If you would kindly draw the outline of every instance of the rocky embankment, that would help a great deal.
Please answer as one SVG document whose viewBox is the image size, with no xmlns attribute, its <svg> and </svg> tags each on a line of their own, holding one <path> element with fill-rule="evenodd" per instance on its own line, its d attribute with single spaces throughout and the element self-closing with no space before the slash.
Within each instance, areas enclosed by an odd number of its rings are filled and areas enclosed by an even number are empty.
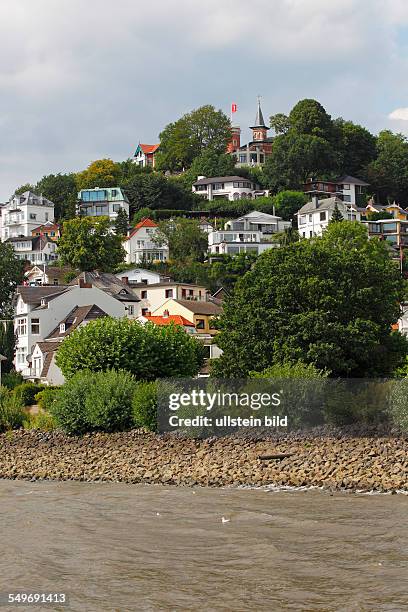
<svg viewBox="0 0 408 612">
<path fill-rule="evenodd" d="M 171 435 L 161 436 L 139 431 L 114 434 L 91 434 L 80 437 L 69 437 L 58 431 L 46 432 L 22 430 L 0 435 L 0 478 L 15 479 L 46 479 L 140 483 L 213 486 L 268 485 L 319 486 L 336 489 L 389 491 L 408 490 L 408 438 L 384 435 L 354 436 L 341 434 L 290 436 L 273 439 L 254 439 L 234 436 L 203 440 L 180 438 Z M 279 459 L 259 459 L 266 455 L 290 455 Z"/>
</svg>

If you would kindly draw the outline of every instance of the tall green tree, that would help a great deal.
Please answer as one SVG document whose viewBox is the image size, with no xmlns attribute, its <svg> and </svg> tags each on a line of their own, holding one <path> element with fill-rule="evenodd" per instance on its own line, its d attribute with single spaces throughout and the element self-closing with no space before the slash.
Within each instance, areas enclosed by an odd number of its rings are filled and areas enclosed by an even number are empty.
<svg viewBox="0 0 408 612">
<path fill-rule="evenodd" d="M 142 208 L 147 208 L 152 210 L 161 209 L 167 209 L 188 210 L 192 209 L 197 197 L 191 191 L 191 187 L 187 188 L 185 184 L 182 180 L 174 178 L 168 178 L 158 173 L 142 173 L 134 176 L 127 184 L 125 188 L 126 194 L 129 200 L 131 215 L 135 212 Z"/>
<path fill-rule="evenodd" d="M 160 148 L 157 158 L 158 168 L 164 170 L 182 170 L 190 167 L 194 159 L 200 155 L 208 148 L 218 154 L 224 153 L 231 138 L 231 124 L 229 119 L 221 110 L 217 110 L 211 105 L 205 105 L 186 114 L 175 122 L 166 126 L 160 135 Z"/>
<path fill-rule="evenodd" d="M 96 270 L 110 272 L 124 260 L 125 254 L 122 244 L 122 236 L 114 234 L 111 230 L 110 222 L 108 217 L 80 217 L 64 222 L 61 237 L 58 243 L 58 251 L 61 262 L 81 271 L 91 271 Z"/>
<path fill-rule="evenodd" d="M 158 230 L 153 240 L 159 245 L 168 244 L 170 257 L 172 260 L 186 261 L 184 260 L 202 261 L 208 248 L 208 238 L 206 233 L 201 230 L 198 221 L 191 219 L 179 218 L 159 222 Z"/>
<path fill-rule="evenodd" d="M 13 248 L 11 244 L 2 242 L 0 240 L 0 319 L 5 319 L 9 318 L 12 312 L 11 302 L 16 289 L 17 285 L 21 283 L 23 279 L 23 262 L 17 259 Z"/>
<path fill-rule="evenodd" d="M 6 361 L 2 362 L 1 367 L 1 371 L 5 373 L 10 372 L 13 368 L 13 362 L 15 350 L 16 340 L 16 336 L 14 330 L 14 323 L 12 319 L 7 321 L 0 321 L 0 354 L 6 357 Z"/>
<path fill-rule="evenodd" d="M 69 219 L 74 217 L 76 210 L 77 192 L 76 175 L 72 173 L 70 174 L 63 174 L 59 173 L 44 176 L 37 184 L 35 188 L 35 192 L 43 195 L 55 204 L 54 214 L 57 221 L 63 219 Z"/>
<path fill-rule="evenodd" d="M 273 204 L 275 207 L 276 214 L 287 220 L 291 220 L 298 211 L 308 200 L 307 196 L 303 192 L 297 191 L 286 190 L 278 193 L 273 199 Z"/>
<path fill-rule="evenodd" d="M 360 377 L 390 375 L 408 352 L 407 339 L 397 332 L 392 332 L 391 326 L 398 320 L 403 292 L 403 282 L 384 242 L 376 239 L 369 239 L 365 227 L 355 222 L 344 222 L 331 224 L 322 236 L 277 249 L 268 250 L 258 258 L 253 267 L 236 285 L 232 296 L 224 304 L 224 311 L 219 324 L 221 330 L 217 338 L 217 345 L 225 352 L 214 365 L 216 375 L 244 377 L 252 370 L 261 371 L 276 363 L 303 361 L 320 369 L 331 371 L 333 376 Z"/>
<path fill-rule="evenodd" d="M 332 216 L 330 219 L 329 224 L 334 223 L 340 222 L 344 221 L 344 218 L 340 210 L 339 209 L 337 202 L 336 202 L 334 207 Z"/>
<path fill-rule="evenodd" d="M 124 208 L 120 208 L 120 209 L 114 222 L 115 229 L 116 233 L 121 236 L 126 236 L 128 232 L 129 222 L 129 217 Z"/>
<path fill-rule="evenodd" d="M 230 154 L 224 153 L 220 154 L 210 149 L 206 150 L 193 160 L 191 167 L 184 175 L 184 179 L 188 187 L 191 189 L 191 185 L 195 182 L 200 175 L 207 177 L 226 176 L 236 175 L 238 171 L 235 167 L 236 160 Z"/>
<path fill-rule="evenodd" d="M 28 191 L 30 191 L 36 193 L 36 189 L 35 186 L 29 183 L 22 185 L 15 190 L 14 195 L 20 195 Z"/>
<path fill-rule="evenodd" d="M 333 123 L 334 134 L 338 168 L 340 174 L 350 175 L 361 178 L 366 175 L 367 167 L 376 157 L 376 137 L 370 133 L 367 129 L 350 121 L 346 121 L 341 118 L 337 118 Z"/>
<path fill-rule="evenodd" d="M 275 134 L 283 134 L 287 132 L 290 128 L 290 124 L 288 116 L 282 113 L 278 113 L 271 116 L 269 124 L 271 128 L 275 131 Z"/>
<path fill-rule="evenodd" d="M 77 174 L 76 178 L 78 189 L 88 189 L 98 187 L 117 187 L 121 176 L 121 167 L 110 159 L 101 159 L 93 162 L 89 165 L 87 169 Z"/>
<path fill-rule="evenodd" d="M 298 134 L 305 134 L 318 137 L 331 142 L 333 135 L 333 127 L 331 117 L 324 108 L 318 101 L 311 99 L 303 99 L 294 106 L 289 114 L 288 121 L 290 128 Z"/>
<path fill-rule="evenodd" d="M 368 166 L 367 173 L 367 177 L 373 190 L 377 191 L 380 197 L 380 201 L 388 199 L 403 203 L 408 200 L 408 141 L 407 137 L 401 134 L 395 134 L 388 130 L 383 130 L 379 135 L 377 141 L 377 158 Z"/>
</svg>

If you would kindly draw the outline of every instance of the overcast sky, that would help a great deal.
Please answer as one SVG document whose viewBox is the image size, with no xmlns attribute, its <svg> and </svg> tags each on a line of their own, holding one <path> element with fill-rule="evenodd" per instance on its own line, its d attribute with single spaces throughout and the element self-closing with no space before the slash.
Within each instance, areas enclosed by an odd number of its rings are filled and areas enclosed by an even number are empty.
<svg viewBox="0 0 408 612">
<path fill-rule="evenodd" d="M 332 116 L 341 116 L 363 124 L 374 132 L 387 128 L 408 133 L 408 1 L 403 0 L 157 0 L 150 2 L 130 0 L 2 0 L 0 7 L 0 201 L 4 201 L 22 183 L 35 182 L 45 174 L 81 170 L 91 161 L 103 157 L 122 160 L 131 156 L 138 142 L 153 143 L 164 126 L 191 109 L 209 103 L 228 112 L 232 101 L 238 104 L 236 119 L 244 129 L 254 121 L 257 94 L 261 95 L 265 119 L 277 112 L 287 112 L 301 98 L 310 97 L 318 99 Z"/>
</svg>

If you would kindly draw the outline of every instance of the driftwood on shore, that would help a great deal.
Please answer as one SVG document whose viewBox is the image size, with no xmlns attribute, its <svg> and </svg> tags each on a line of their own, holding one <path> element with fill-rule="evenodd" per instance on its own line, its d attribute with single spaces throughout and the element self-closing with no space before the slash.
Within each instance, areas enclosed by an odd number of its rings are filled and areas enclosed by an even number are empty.
<svg viewBox="0 0 408 612">
<path fill-rule="evenodd" d="M 265 460 L 282 460 L 292 456 L 296 454 L 294 453 L 277 453 L 279 454 L 261 455 L 258 456 L 258 460 L 264 461 Z"/>
</svg>

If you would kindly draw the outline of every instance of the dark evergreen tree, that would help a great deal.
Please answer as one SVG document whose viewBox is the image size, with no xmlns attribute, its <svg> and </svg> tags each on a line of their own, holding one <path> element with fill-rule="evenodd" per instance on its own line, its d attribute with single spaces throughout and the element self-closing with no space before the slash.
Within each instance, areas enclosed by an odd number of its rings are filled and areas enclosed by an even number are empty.
<svg viewBox="0 0 408 612">
<path fill-rule="evenodd" d="M 330 223 L 340 222 L 344 220 L 344 218 L 341 212 L 338 207 L 337 203 L 336 201 L 332 216 L 329 222 Z"/>
<path fill-rule="evenodd" d="M 2 362 L 1 367 L 3 373 L 9 373 L 13 367 L 13 362 L 15 349 L 16 337 L 14 330 L 14 324 L 12 320 L 6 321 L 0 321 L 0 354 L 6 357 L 6 361 Z"/>
<path fill-rule="evenodd" d="M 129 219 L 127 214 L 124 208 L 120 208 L 120 209 L 116 218 L 114 222 L 115 230 L 117 235 L 119 235 L 126 236 L 128 231 L 129 223 Z"/>
</svg>

